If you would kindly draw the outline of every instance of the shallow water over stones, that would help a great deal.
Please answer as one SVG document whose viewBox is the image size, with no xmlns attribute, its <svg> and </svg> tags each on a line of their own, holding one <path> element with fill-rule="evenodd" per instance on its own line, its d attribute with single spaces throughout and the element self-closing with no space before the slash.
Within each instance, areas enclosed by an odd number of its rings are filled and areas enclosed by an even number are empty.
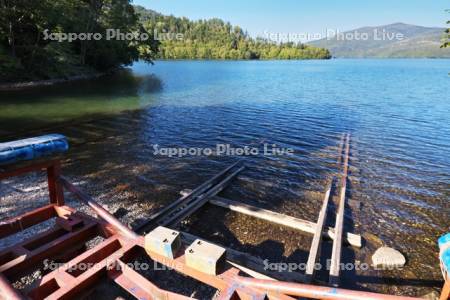
<svg viewBox="0 0 450 300">
<path fill-rule="evenodd" d="M 190 156 L 171 158 L 153 154 L 153 145 L 164 147 L 215 147 L 217 143 L 261 148 L 264 143 L 293 148 L 295 154 L 288 156 L 241 156 L 248 168 L 221 194 L 229 198 L 312 221 L 317 220 L 327 179 L 335 171 L 337 144 L 343 131 L 352 133 L 348 199 L 362 202 L 361 208 L 348 208 L 349 215 L 345 221 L 347 229 L 362 235 L 367 242 L 362 250 L 345 249 L 344 262 L 358 261 L 370 263 L 373 252 L 382 245 L 396 248 L 406 255 L 408 265 L 401 271 L 345 271 L 343 286 L 402 294 L 421 295 L 441 286 L 436 239 L 450 229 L 449 216 L 450 161 L 447 154 L 450 147 L 448 76 L 450 61 L 446 60 L 344 60 L 336 60 L 328 62 L 158 62 L 154 68 L 138 64 L 122 78 L 85 83 L 39 90 L 34 103 L 31 92 L 0 94 L 2 139 L 52 132 L 68 135 L 72 147 L 65 162 L 65 173 L 130 225 L 135 226 L 151 213 L 177 198 L 180 190 L 197 186 L 240 157 L 226 156 Z M 304 262 L 312 237 L 304 235 L 214 207 L 207 206 L 189 220 L 184 229 L 202 236 L 273 261 Z M 325 243 L 322 254 L 330 258 L 331 243 Z M 28 181 L 19 179 L 6 184 L 14 186 Z M 40 117 L 39 113 L 44 107 L 52 112 Z M 81 98 L 84 104 L 70 107 Z M 11 191 L 1 189 L 2 197 Z M 325 274 L 319 274 L 320 279 L 326 280 Z M 81 110 L 92 105 L 92 109 Z"/>
</svg>

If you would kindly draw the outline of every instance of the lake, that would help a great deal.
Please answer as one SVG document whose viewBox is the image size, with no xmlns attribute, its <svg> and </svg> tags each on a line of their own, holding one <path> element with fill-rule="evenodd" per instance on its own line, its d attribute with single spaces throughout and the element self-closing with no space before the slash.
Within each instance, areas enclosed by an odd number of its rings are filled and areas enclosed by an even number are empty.
<svg viewBox="0 0 450 300">
<path fill-rule="evenodd" d="M 217 144 L 262 149 L 266 145 L 292 149 L 293 155 L 266 156 L 261 150 L 258 154 L 241 157 L 248 167 L 226 192 L 228 197 L 314 221 L 318 217 L 322 196 L 329 175 L 336 171 L 336 146 L 342 134 L 348 132 L 352 134 L 350 167 L 349 198 L 363 203 L 360 209 L 349 209 L 354 217 L 345 219 L 354 232 L 371 234 L 379 239 L 354 256 L 368 262 L 377 242 L 393 246 L 407 255 L 408 267 L 402 272 L 382 273 L 386 278 L 405 279 L 404 286 L 414 286 L 416 278 L 428 283 L 427 288 L 439 286 L 440 275 L 436 239 L 450 228 L 450 155 L 450 75 L 450 60 L 348 60 L 323 61 L 157 61 L 154 66 L 138 63 L 119 73 L 90 81 L 74 82 L 56 86 L 0 93 L 0 136 L 2 140 L 43 132 L 62 132 L 73 138 L 71 174 L 82 176 L 103 168 L 120 169 L 123 176 L 138 177 L 145 183 L 134 182 L 135 201 L 151 198 L 166 204 L 184 187 L 192 188 L 237 158 L 228 156 L 185 156 L 181 158 L 170 158 L 154 153 L 154 147 L 171 147 L 214 148 Z M 259 231 L 244 225 L 245 221 L 233 217 L 228 229 L 241 244 L 261 244 L 253 238 Z M 375 272 L 360 273 L 356 285 L 363 288 L 369 277 L 382 274 Z M 280 251 L 287 258 L 287 253 L 293 244 Z M 118 184 L 108 176 L 106 184 Z M 206 235 L 214 233 L 203 227 Z M 407 290 L 411 295 L 420 292 Z"/>
</svg>

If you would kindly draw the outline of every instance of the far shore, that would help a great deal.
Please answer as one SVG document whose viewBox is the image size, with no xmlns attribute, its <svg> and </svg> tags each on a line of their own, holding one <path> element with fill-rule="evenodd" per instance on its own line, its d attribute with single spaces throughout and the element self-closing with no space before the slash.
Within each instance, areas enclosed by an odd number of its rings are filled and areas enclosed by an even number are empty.
<svg viewBox="0 0 450 300">
<path fill-rule="evenodd" d="M 116 69 L 109 71 L 77 75 L 68 77 L 43 80 L 39 80 L 19 82 L 12 82 L 0 83 L 0 92 L 14 91 L 19 90 L 30 88 L 48 86 L 75 81 L 82 80 L 92 79 L 101 77 L 116 71 L 118 70 Z M 410 60 L 425 59 L 423 60 L 430 59 L 434 60 L 437 59 L 442 59 L 446 60 L 450 59 L 450 58 L 438 57 L 418 57 L 416 58 L 412 57 L 408 58 L 380 57 L 332 57 L 331 60 L 386 60 L 390 59 L 395 60 L 399 60 L 412 59 Z M 218 61 L 223 62 L 228 61 L 232 62 L 239 61 L 294 61 L 297 59 L 287 60 L 274 59 L 262 60 L 239 60 L 217 59 L 157 59 L 153 62 L 180 61 Z M 303 59 L 297 61 L 313 60 L 317 60 L 315 59 Z"/>
</svg>

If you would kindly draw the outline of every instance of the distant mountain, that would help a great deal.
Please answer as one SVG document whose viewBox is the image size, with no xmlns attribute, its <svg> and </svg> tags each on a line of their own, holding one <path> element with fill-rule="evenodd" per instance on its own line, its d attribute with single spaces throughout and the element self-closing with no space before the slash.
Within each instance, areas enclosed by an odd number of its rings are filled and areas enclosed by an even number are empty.
<svg viewBox="0 0 450 300">
<path fill-rule="evenodd" d="M 405 24 L 403 23 L 397 23 L 388 25 L 375 27 L 365 27 L 341 33 L 333 37 L 329 36 L 323 39 L 308 43 L 312 45 L 329 49 L 334 57 L 343 58 L 450 58 L 450 48 L 442 49 L 440 47 L 445 28 L 432 28 Z"/>
</svg>

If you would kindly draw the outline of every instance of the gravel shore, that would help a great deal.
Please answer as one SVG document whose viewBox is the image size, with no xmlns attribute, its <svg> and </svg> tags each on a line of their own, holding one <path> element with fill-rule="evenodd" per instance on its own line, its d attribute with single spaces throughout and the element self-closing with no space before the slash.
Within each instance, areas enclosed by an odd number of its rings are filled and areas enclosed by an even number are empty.
<svg viewBox="0 0 450 300">
<path fill-rule="evenodd" d="M 58 132 L 69 136 L 71 149 L 63 161 L 63 172 L 67 178 L 91 196 L 124 223 L 134 228 L 164 206 L 178 198 L 181 190 L 194 188 L 236 160 L 198 157 L 179 159 L 151 156 L 151 150 L 146 149 L 148 143 L 136 134 L 147 120 L 132 113 L 127 113 L 112 120 L 101 121 L 58 128 Z M 366 222 L 377 215 L 370 200 L 359 196 L 358 169 L 351 168 L 351 191 L 349 199 L 363 202 L 363 210 L 350 209 L 352 215 L 345 219 L 350 231 L 363 235 L 366 242 L 363 248 L 358 250 L 346 247 L 344 251 L 344 261 L 356 261 L 370 263 L 370 257 L 377 248 L 384 245 L 395 247 L 402 244 L 401 251 L 407 255 L 407 265 L 403 270 L 386 272 L 373 270 L 346 272 L 343 276 L 343 287 L 402 295 L 420 296 L 439 291 L 442 284 L 438 265 L 437 252 L 434 248 L 435 240 L 430 239 L 425 247 L 417 243 L 418 236 L 389 230 L 389 217 L 379 215 L 380 222 Z M 311 236 L 302 234 L 249 217 L 207 205 L 183 225 L 184 230 L 208 240 L 275 262 L 305 262 L 311 241 Z M 245 171 L 221 194 L 225 197 L 296 217 L 313 221 L 317 219 L 322 200 L 322 187 L 326 184 L 325 180 L 307 179 L 299 185 L 302 189 L 287 188 L 275 179 L 267 180 L 266 169 L 279 170 L 280 166 L 269 163 L 264 165 L 253 164 Z M 45 174 L 28 174 L 0 182 L 0 220 L 18 215 L 48 203 Z M 187 279 L 182 286 L 180 277 L 174 277 L 171 272 L 160 284 L 175 287 L 185 295 L 204 299 L 214 293 L 209 289 Z M 91 298 L 99 299 L 128 298 L 127 294 L 113 284 L 105 283 Z M 28 230 L 11 238 L 0 240 L 0 249 L 34 235 L 52 224 L 48 223 Z M 23 288 L 37 281 L 44 274 L 38 269 L 16 283 L 17 288 Z M 78 210 L 90 213 L 87 207 L 81 204 L 70 195 L 66 193 L 66 204 Z M 336 149 L 325 149 L 317 155 L 328 155 L 333 163 Z M 332 243 L 325 242 L 323 248 L 322 255 L 328 256 Z M 325 274 L 319 274 L 319 280 L 326 280 Z M 150 279 L 155 274 L 148 274 Z"/>
</svg>

